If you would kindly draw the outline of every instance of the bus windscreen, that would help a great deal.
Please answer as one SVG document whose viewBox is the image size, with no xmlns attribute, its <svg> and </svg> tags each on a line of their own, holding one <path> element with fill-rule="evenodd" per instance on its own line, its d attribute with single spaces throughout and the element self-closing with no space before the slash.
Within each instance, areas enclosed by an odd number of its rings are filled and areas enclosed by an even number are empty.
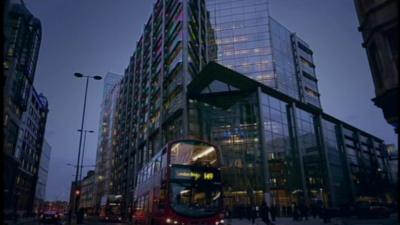
<svg viewBox="0 0 400 225">
<path fill-rule="evenodd" d="M 199 217 L 210 216 L 216 214 L 221 206 L 221 194 L 220 185 L 217 185 L 184 180 L 175 180 L 171 181 L 170 188 L 170 193 L 171 207 L 178 213 L 182 215 L 194 217 Z"/>
<path fill-rule="evenodd" d="M 216 149 L 212 146 L 209 145 L 202 142 L 190 141 L 184 142 L 179 142 L 175 144 L 171 147 L 171 164 L 186 165 L 195 165 L 202 166 L 217 167 L 218 160 L 217 153 Z"/>
</svg>

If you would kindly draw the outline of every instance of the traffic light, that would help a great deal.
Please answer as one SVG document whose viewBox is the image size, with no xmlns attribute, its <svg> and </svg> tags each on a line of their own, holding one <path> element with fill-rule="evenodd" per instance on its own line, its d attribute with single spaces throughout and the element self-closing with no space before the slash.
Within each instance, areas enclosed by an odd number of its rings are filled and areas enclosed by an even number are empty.
<svg viewBox="0 0 400 225">
<path fill-rule="evenodd" d="M 76 190 L 75 191 L 75 196 L 79 196 L 80 194 L 80 190 L 78 189 Z"/>
</svg>

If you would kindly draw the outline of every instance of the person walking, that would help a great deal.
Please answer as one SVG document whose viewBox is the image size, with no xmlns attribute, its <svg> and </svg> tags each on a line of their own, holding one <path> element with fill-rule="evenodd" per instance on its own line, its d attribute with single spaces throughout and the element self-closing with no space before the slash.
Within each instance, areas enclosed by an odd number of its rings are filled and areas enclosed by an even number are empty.
<svg viewBox="0 0 400 225">
<path fill-rule="evenodd" d="M 250 208 L 251 211 L 250 212 L 251 220 L 252 224 L 255 224 L 256 214 L 257 216 L 257 211 L 255 206 L 254 206 Z"/>
<path fill-rule="evenodd" d="M 307 204 L 305 204 L 304 207 L 304 214 L 303 215 L 305 220 L 308 220 L 308 216 L 309 208 Z"/>
<path fill-rule="evenodd" d="M 82 224 L 84 219 L 84 209 L 82 208 L 80 208 L 78 212 L 77 219 L 77 224 Z"/>
<path fill-rule="evenodd" d="M 269 215 L 269 209 L 266 203 L 264 201 L 261 206 L 261 218 L 264 223 L 268 225 L 270 224 Z"/>
<path fill-rule="evenodd" d="M 247 205 L 246 208 L 246 216 L 249 221 L 251 221 L 252 213 L 252 209 L 251 205 Z"/>
<path fill-rule="evenodd" d="M 293 205 L 293 219 L 294 221 L 298 221 L 299 219 L 299 208 L 295 202 Z"/>
<path fill-rule="evenodd" d="M 245 207 L 241 204 L 238 206 L 237 206 L 235 211 L 236 211 L 239 216 L 239 219 L 242 220 L 244 216 L 245 211 Z"/>
<path fill-rule="evenodd" d="M 300 202 L 299 207 L 299 215 L 300 213 L 299 218 L 299 220 L 302 221 L 305 216 L 305 207 L 304 203 Z"/>
<path fill-rule="evenodd" d="M 70 208 L 68 212 L 68 224 L 71 225 L 72 217 L 72 209 Z"/>
<path fill-rule="evenodd" d="M 312 203 L 311 206 L 311 214 L 314 219 L 316 218 L 317 214 L 317 208 L 315 203 Z"/>
<path fill-rule="evenodd" d="M 270 209 L 271 219 L 273 221 L 275 221 L 277 210 L 277 206 L 274 204 L 272 204 Z"/>
</svg>

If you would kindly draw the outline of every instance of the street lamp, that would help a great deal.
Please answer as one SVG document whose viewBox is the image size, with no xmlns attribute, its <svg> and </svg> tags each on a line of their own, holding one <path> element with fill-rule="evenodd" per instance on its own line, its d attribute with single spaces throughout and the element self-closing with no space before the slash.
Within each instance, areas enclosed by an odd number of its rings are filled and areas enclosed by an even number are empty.
<svg viewBox="0 0 400 225">
<path fill-rule="evenodd" d="M 92 130 L 83 130 L 84 134 L 84 138 L 82 152 L 81 160 L 80 165 L 80 171 L 79 178 L 80 182 L 82 180 L 82 176 L 83 162 L 85 147 L 86 139 L 86 135 L 89 131 L 89 133 L 94 133 L 94 131 Z M 82 133 L 82 130 L 81 129 L 77 129 L 79 130 L 77 131 Z"/>
<path fill-rule="evenodd" d="M 85 115 L 86 105 L 87 95 L 89 80 L 89 78 L 93 78 L 95 80 L 100 80 L 103 78 L 100 76 L 87 76 L 80 73 L 74 73 L 74 76 L 78 78 L 86 78 L 86 85 L 85 90 L 84 101 L 82 117 L 81 124 L 81 129 L 79 130 L 83 130 L 84 124 Z M 80 156 L 82 140 L 82 132 L 80 132 L 80 137 L 78 150 L 78 154 L 76 171 L 75 178 L 75 182 L 77 185 L 78 186 L 79 165 L 80 161 Z M 79 203 L 77 200 L 79 199 L 77 198 L 75 198 L 75 212 L 77 211 Z"/>
</svg>

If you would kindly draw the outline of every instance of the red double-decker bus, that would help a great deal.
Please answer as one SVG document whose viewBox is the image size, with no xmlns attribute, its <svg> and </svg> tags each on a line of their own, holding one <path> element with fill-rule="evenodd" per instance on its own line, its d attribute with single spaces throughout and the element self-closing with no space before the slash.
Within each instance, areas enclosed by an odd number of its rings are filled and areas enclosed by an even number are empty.
<svg viewBox="0 0 400 225">
<path fill-rule="evenodd" d="M 137 185 L 134 194 L 134 204 L 132 216 L 134 224 L 143 225 L 167 225 L 171 224 L 188 225 L 194 225 L 198 224 L 207 225 L 220 225 L 224 223 L 223 216 L 221 176 L 220 175 L 220 154 L 217 147 L 208 143 L 197 140 L 177 140 L 169 143 L 145 165 L 141 169 L 138 174 L 137 181 Z"/>
</svg>

